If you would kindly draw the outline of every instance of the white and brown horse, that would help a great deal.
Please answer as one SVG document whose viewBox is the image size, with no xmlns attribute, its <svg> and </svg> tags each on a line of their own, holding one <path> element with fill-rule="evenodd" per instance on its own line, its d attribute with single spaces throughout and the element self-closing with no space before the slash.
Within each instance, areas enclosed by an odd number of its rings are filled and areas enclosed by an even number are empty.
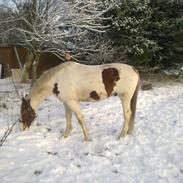
<svg viewBox="0 0 183 183">
<path fill-rule="evenodd" d="M 36 116 L 36 112 L 40 103 L 49 96 L 53 94 L 64 103 L 66 115 L 66 128 L 64 133 L 64 137 L 68 137 L 72 129 L 71 117 L 73 111 L 76 116 L 78 121 L 82 128 L 85 140 L 89 140 L 89 132 L 85 120 L 81 111 L 79 101 L 99 101 L 114 95 L 118 95 L 121 100 L 123 108 L 124 118 L 124 124 L 119 137 L 123 137 L 127 134 L 131 134 L 134 127 L 134 122 L 136 107 L 137 95 L 140 81 L 138 72 L 131 66 L 124 64 L 117 63 L 101 65 L 97 66 L 90 66 L 77 63 L 73 62 L 66 62 L 49 70 L 42 75 L 33 86 L 29 94 L 24 98 L 22 98 L 21 113 L 22 120 L 21 121 L 23 124 L 23 129 L 29 128 L 32 122 Z"/>
</svg>

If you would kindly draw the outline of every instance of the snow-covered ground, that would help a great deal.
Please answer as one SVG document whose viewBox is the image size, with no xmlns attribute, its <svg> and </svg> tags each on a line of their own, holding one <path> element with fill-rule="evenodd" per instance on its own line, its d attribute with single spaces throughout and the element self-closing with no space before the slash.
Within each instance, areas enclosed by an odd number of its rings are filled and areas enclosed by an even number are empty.
<svg viewBox="0 0 183 183">
<path fill-rule="evenodd" d="M 183 83 L 172 83 L 168 84 L 162 84 L 154 86 L 152 90 L 144 91 L 140 91 L 138 99 L 138 104 L 134 134 L 118 141 L 117 139 L 123 124 L 123 119 L 120 101 L 117 97 L 112 97 L 104 101 L 95 103 L 82 103 L 81 107 L 88 124 L 92 141 L 88 142 L 84 142 L 81 130 L 75 118 L 73 119 L 74 129 L 71 135 L 68 139 L 60 138 L 65 126 L 64 108 L 56 98 L 52 97 L 48 98 L 40 107 L 36 123 L 28 131 L 20 132 L 17 125 L 13 131 L 0 149 L 0 182 L 3 183 L 102 183 L 183 183 Z M 20 105 L 20 100 L 17 96 L 16 92 L 9 85 L 7 80 L 0 80 L 0 139 L 9 125 L 19 117 Z M 25 88 L 19 88 L 20 93 Z"/>
</svg>

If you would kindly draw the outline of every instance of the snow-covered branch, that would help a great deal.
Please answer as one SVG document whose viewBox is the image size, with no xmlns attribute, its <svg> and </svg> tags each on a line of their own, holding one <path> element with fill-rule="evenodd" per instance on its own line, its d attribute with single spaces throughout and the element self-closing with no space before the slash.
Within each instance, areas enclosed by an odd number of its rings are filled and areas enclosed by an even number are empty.
<svg viewBox="0 0 183 183">
<path fill-rule="evenodd" d="M 90 0 L 77 0 L 73 1 L 59 0 L 39 0 L 35 1 L 31 0 L 20 1 L 16 0 L 11 0 L 11 3 L 14 3 L 14 16 L 7 20 L 2 22 L 0 26 L 5 24 L 9 25 L 9 29 L 4 31 L 0 32 L 0 38 L 4 37 L 8 37 L 9 33 L 16 32 L 17 36 L 17 41 L 23 42 L 24 41 L 28 46 L 40 51 L 44 51 L 49 48 L 53 51 L 56 46 L 56 52 L 63 52 L 69 49 L 71 51 L 76 52 L 80 46 L 80 51 L 85 51 L 86 46 L 86 45 L 79 43 L 87 40 L 89 45 L 89 35 L 94 33 L 99 34 L 104 33 L 106 28 L 108 28 L 108 25 L 103 25 L 101 20 L 104 18 L 103 15 L 105 13 L 111 8 L 104 6 L 104 1 Z M 96 50 L 94 44 L 92 50 Z M 21 41 L 19 36 L 17 35 L 21 35 Z M 88 53 L 88 48 L 86 50 Z"/>
</svg>

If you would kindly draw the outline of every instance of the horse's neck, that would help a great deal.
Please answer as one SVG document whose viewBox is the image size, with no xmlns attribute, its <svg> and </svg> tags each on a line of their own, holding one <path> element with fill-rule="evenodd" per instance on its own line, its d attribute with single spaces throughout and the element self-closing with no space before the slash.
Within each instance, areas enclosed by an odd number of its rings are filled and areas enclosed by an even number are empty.
<svg viewBox="0 0 183 183">
<path fill-rule="evenodd" d="M 29 96 L 31 107 L 36 111 L 43 100 L 49 96 L 53 94 L 54 84 L 56 83 L 53 81 L 57 80 L 58 75 L 58 73 L 60 78 L 61 76 L 61 74 L 64 70 L 64 68 L 69 67 L 70 64 L 75 64 L 74 62 L 70 62 L 67 64 L 62 64 L 51 69 L 42 75 L 37 81 L 32 88 L 30 93 Z"/>
<path fill-rule="evenodd" d="M 52 94 L 51 90 L 52 91 L 50 87 L 42 86 L 41 87 L 40 86 L 34 87 L 33 88 L 30 93 L 29 96 L 31 106 L 36 112 L 39 106 L 44 100 L 45 99 Z"/>
</svg>

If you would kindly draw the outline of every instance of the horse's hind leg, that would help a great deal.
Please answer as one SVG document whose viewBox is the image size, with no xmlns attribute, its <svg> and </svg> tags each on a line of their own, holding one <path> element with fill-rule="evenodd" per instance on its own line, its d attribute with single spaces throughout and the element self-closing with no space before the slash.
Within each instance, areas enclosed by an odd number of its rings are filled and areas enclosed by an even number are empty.
<svg viewBox="0 0 183 183">
<path fill-rule="evenodd" d="M 86 124 L 85 120 L 81 112 L 79 103 L 75 101 L 70 102 L 72 101 L 68 102 L 67 104 L 69 107 L 75 114 L 80 125 L 81 125 L 84 136 L 84 140 L 87 141 L 89 140 L 89 132 L 87 127 Z"/>
<path fill-rule="evenodd" d="M 127 133 L 130 134 L 132 134 L 132 132 L 134 128 L 134 124 L 136 109 L 137 102 L 137 98 L 139 87 L 139 82 L 138 82 L 132 97 L 131 100 L 130 104 L 131 112 L 131 117 L 129 123 L 129 128 Z"/>
<path fill-rule="evenodd" d="M 118 138 L 125 137 L 127 134 L 130 126 L 130 122 L 131 114 L 132 113 L 131 110 L 130 104 L 132 96 L 132 95 L 128 93 L 129 94 L 122 95 L 120 98 L 122 102 L 123 109 L 124 119 L 124 124 L 120 134 Z"/>
<path fill-rule="evenodd" d="M 72 121 L 71 120 L 72 116 L 72 112 L 70 108 L 65 104 L 64 103 L 66 118 L 66 128 L 63 134 L 63 135 L 66 139 L 69 135 L 72 129 Z"/>
</svg>

